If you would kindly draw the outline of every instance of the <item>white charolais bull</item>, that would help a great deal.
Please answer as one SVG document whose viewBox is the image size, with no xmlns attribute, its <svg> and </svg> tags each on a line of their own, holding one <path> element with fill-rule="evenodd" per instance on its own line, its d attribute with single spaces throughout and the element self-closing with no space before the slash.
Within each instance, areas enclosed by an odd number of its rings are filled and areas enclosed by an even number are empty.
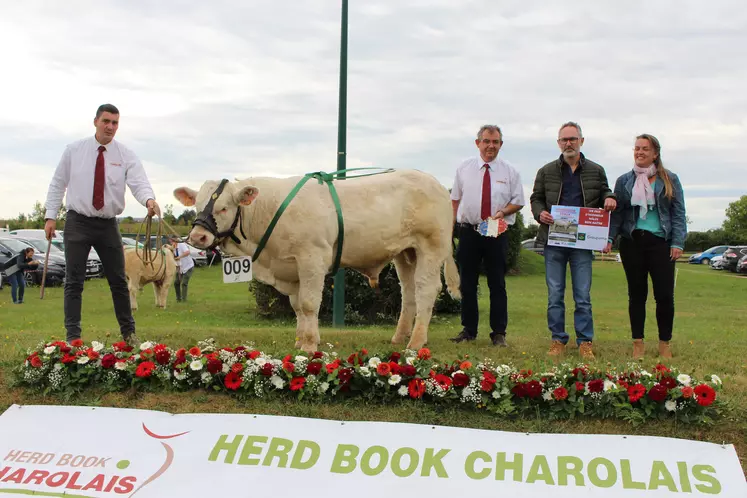
<svg viewBox="0 0 747 498">
<path fill-rule="evenodd" d="M 176 262 L 174 258 L 173 249 L 170 245 L 164 244 L 161 251 L 151 250 L 152 263 L 144 263 L 135 248 L 128 248 L 124 249 L 125 257 L 125 268 L 132 310 L 137 310 L 137 294 L 147 283 L 152 283 L 154 287 L 155 303 L 156 307 L 166 308 L 168 294 L 176 276 Z"/>
<path fill-rule="evenodd" d="M 367 276 L 372 286 L 377 286 L 380 271 L 393 259 L 401 285 L 402 305 L 397 328 L 391 343 L 402 343 L 410 336 L 408 348 L 416 349 L 425 345 L 434 304 L 441 287 L 440 271 L 443 266 L 448 290 L 453 297 L 459 298 L 459 277 L 452 253 L 453 213 L 448 191 L 431 175 L 413 170 L 401 170 L 387 173 L 335 182 L 344 218 L 344 237 L 341 266 L 354 269 Z M 308 352 L 315 351 L 319 344 L 318 315 L 321 302 L 325 275 L 332 270 L 337 249 L 338 227 L 336 211 L 327 186 L 312 179 L 298 192 L 281 217 L 253 268 L 254 277 L 289 297 L 297 318 L 297 346 Z M 198 192 L 186 187 L 177 188 L 173 194 L 184 206 L 196 206 L 198 213 L 212 216 L 213 231 L 196 224 L 189 234 L 190 244 L 203 249 L 219 241 L 224 251 L 232 255 L 252 255 L 283 200 L 299 181 L 299 177 L 282 179 L 265 177 L 256 177 L 226 184 L 216 197 L 220 182 L 206 181 Z M 239 243 L 225 235 L 238 218 L 241 209 L 241 221 L 233 232 Z M 211 213 L 202 213 L 212 199 Z"/>
</svg>

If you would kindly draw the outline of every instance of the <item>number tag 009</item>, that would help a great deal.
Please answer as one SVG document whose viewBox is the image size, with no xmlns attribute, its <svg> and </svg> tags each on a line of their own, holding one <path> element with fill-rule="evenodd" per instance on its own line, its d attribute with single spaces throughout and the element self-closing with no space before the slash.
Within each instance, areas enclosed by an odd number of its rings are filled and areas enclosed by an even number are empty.
<svg viewBox="0 0 747 498">
<path fill-rule="evenodd" d="M 243 256 L 241 257 L 224 258 L 222 261 L 223 275 L 223 283 L 231 283 L 248 282 L 252 280 L 252 260 L 251 256 Z"/>
</svg>

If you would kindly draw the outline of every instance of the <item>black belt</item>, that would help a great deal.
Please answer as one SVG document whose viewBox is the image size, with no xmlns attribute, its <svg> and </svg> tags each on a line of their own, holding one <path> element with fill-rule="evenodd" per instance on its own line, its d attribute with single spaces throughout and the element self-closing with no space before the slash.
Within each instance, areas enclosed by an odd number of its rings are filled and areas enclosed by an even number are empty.
<svg viewBox="0 0 747 498">
<path fill-rule="evenodd" d="M 465 228 L 477 230 L 478 225 L 469 224 L 467 223 L 458 222 L 456 225 L 461 228 Z"/>
</svg>

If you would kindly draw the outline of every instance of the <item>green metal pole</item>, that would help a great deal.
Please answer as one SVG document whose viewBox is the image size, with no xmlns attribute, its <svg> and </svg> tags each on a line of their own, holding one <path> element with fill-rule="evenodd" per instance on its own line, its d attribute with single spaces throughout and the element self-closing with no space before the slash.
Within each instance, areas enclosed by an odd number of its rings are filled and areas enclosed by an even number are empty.
<svg viewBox="0 0 747 498">
<path fill-rule="evenodd" d="M 341 30 L 340 68 L 339 91 L 338 134 L 337 171 L 346 169 L 346 133 L 347 87 L 347 53 L 348 31 L 348 0 L 342 0 Z M 340 267 L 334 277 L 333 302 L 333 326 L 338 327 L 343 327 L 345 314 L 345 270 Z M 343 179 L 344 174 L 339 178 Z"/>
</svg>

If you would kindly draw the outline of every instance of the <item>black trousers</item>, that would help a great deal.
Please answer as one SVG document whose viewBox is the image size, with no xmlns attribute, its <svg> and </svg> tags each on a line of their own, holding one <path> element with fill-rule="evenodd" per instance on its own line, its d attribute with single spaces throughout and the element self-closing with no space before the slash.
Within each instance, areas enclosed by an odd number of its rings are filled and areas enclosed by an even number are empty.
<svg viewBox="0 0 747 498">
<path fill-rule="evenodd" d="M 124 254 L 120 233 L 115 219 L 91 218 L 72 211 L 68 211 L 63 236 L 65 248 L 66 274 L 64 297 L 65 326 L 68 342 L 81 337 L 81 318 L 82 296 L 86 272 L 86 262 L 92 246 L 99 255 L 111 291 L 115 313 L 123 338 L 128 338 L 135 330 L 135 322 L 131 312 L 129 292 L 125 275 Z"/>
<path fill-rule="evenodd" d="M 507 235 L 502 235 L 496 238 L 482 236 L 471 227 L 459 225 L 459 243 L 456 256 L 460 275 L 460 290 L 462 295 L 461 322 L 465 331 L 473 337 L 477 336 L 479 316 L 477 294 L 479 274 L 483 262 L 490 294 L 490 326 L 493 334 L 505 335 L 508 319 L 505 278 L 507 259 Z"/>
<path fill-rule="evenodd" d="M 672 337 L 674 314 L 674 283 L 675 265 L 670 256 L 670 243 L 664 239 L 644 230 L 634 230 L 632 239 L 622 237 L 620 243 L 620 254 L 628 285 L 630 323 L 633 339 L 643 339 L 646 316 L 646 305 L 649 287 L 648 282 L 649 274 L 653 285 L 654 298 L 656 302 L 656 315 L 659 337 L 663 341 L 669 341 Z"/>
</svg>

